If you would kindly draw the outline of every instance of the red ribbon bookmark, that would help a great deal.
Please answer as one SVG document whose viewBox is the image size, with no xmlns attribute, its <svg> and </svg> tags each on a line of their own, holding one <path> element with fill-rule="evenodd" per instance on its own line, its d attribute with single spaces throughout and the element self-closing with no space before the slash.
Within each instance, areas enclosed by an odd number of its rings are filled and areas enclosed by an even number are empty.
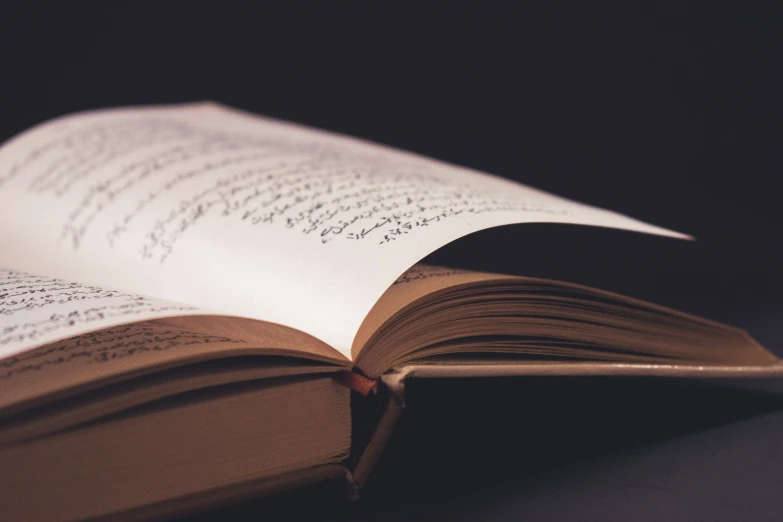
<svg viewBox="0 0 783 522">
<path fill-rule="evenodd" d="M 335 380 L 342 385 L 351 389 L 359 393 L 364 396 L 377 393 L 377 380 L 373 380 L 353 372 L 349 371 L 343 371 L 335 375 Z"/>
</svg>

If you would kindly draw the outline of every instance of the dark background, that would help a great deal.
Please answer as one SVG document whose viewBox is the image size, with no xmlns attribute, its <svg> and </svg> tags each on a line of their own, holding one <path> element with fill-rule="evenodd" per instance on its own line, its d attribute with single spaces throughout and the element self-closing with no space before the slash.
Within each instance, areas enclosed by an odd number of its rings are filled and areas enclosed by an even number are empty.
<svg viewBox="0 0 783 522">
<path fill-rule="evenodd" d="M 493 173 L 698 237 L 693 243 L 620 232 L 555 225 L 528 225 L 495 230 L 454 243 L 432 258 L 438 262 L 577 281 L 627 293 L 747 328 L 762 343 L 783 356 L 783 291 L 780 192 L 783 97 L 783 18 L 774 3 L 598 3 L 588 2 L 491 3 L 445 2 L 122 3 L 2 4 L 0 16 L 0 140 L 56 115 L 97 107 L 211 99 L 256 112 L 355 135 Z M 764 399 L 738 392 L 710 391 L 695 383 L 563 379 L 554 384 L 511 381 L 414 385 L 406 421 L 359 504 L 348 507 L 310 490 L 233 508 L 257 517 L 273 512 L 331 518 L 600 519 L 780 519 L 783 506 L 774 488 L 783 478 L 783 461 L 777 448 L 783 437 L 783 417 Z"/>
</svg>

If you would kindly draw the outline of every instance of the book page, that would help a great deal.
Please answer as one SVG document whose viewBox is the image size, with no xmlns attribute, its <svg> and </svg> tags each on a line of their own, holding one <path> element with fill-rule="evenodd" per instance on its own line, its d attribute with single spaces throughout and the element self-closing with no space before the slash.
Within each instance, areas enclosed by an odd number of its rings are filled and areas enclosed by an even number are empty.
<svg viewBox="0 0 783 522">
<path fill-rule="evenodd" d="M 209 310 L 169 301 L 0 268 L 0 410 L 76 387 L 83 387 L 171 367 L 211 360 L 259 355 L 278 356 L 276 375 L 291 374 L 291 368 L 334 370 L 336 365 L 350 365 L 349 361 L 331 347 L 304 333 L 274 323 L 224 316 Z"/>
<path fill-rule="evenodd" d="M 437 291 L 467 283 L 471 283 L 506 279 L 510 276 L 429 265 L 417 264 L 398 277 L 379 299 L 371 310 L 366 316 L 354 339 L 352 348 L 353 360 L 357 360 L 361 350 L 367 342 L 379 329 L 384 323 L 407 306 L 419 299 Z"/>
<path fill-rule="evenodd" d="M 14 365 L 10 357 L 46 344 L 102 329 L 123 324 L 158 318 L 196 314 L 203 315 L 211 312 L 196 307 L 145 296 L 130 294 L 9 269 L 0 268 L 0 357 L 3 361 L 3 368 L 7 369 Z M 9 376 L 5 370 L 0 370 L 0 381 Z"/>
<path fill-rule="evenodd" d="M 526 222 L 551 222 L 603 226 L 675 237 L 687 237 L 615 213 L 576 203 L 494 176 L 355 139 L 251 115 L 206 102 L 192 105 L 95 111 L 56 119 L 22 134 L 0 148 L 0 265 L 119 289 L 283 324 L 307 332 L 350 356 L 351 343 L 365 315 L 390 284 L 417 261 L 456 238 L 490 227 Z"/>
<path fill-rule="evenodd" d="M 162 377 L 157 373 L 182 366 L 192 376 L 199 366 L 206 375 L 216 377 L 231 364 L 247 376 L 256 379 L 308 373 L 334 372 L 341 366 L 350 366 L 350 362 L 329 347 L 304 333 L 271 323 L 216 316 L 180 316 L 129 323 L 93 331 L 16 353 L 0 360 L 0 418 L 9 412 L 51 401 L 71 393 L 151 374 L 160 378 L 159 382 L 144 384 L 144 391 L 136 390 L 134 394 L 139 398 L 155 389 L 171 389 L 173 376 L 171 372 Z M 200 378 L 193 382 L 193 388 L 217 383 L 214 379 Z M 210 362 L 208 368 L 197 363 Z"/>
<path fill-rule="evenodd" d="M 364 321 L 355 339 L 353 349 L 355 365 L 371 378 L 381 375 L 390 368 L 414 364 L 441 363 L 444 356 L 456 364 L 462 353 L 462 364 L 491 363 L 506 357 L 507 363 L 524 365 L 545 360 L 567 364 L 592 360 L 615 364 L 692 365 L 743 365 L 748 366 L 779 365 L 780 361 L 751 338 L 745 331 L 661 306 L 613 293 L 576 284 L 535 278 L 504 275 L 418 264 L 400 276 L 378 301 Z"/>
</svg>

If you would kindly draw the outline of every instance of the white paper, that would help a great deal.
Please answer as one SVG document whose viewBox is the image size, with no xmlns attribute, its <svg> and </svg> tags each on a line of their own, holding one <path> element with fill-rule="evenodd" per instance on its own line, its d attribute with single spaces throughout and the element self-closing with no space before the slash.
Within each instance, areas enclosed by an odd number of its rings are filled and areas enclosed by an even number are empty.
<svg viewBox="0 0 783 522">
<path fill-rule="evenodd" d="M 57 119 L 25 133 L 0 148 L 0 266 L 85 282 L 284 324 L 316 336 L 350 357 L 351 342 L 367 312 L 395 278 L 426 255 L 457 238 L 489 227 L 526 222 L 553 222 L 603 226 L 677 237 L 685 236 L 608 211 L 575 203 L 504 179 L 351 138 L 284 123 L 208 104 L 98 111 Z"/>
<path fill-rule="evenodd" d="M 132 322 L 165 317 L 210 313 L 195 307 L 144 296 L 124 293 L 19 271 L 0 268 L 0 360 L 42 345 L 101 329 Z"/>
</svg>

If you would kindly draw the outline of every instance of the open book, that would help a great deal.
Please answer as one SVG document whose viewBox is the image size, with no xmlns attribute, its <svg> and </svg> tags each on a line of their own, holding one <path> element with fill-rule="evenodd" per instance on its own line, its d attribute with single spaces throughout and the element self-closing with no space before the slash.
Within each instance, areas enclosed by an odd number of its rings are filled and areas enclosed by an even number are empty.
<svg viewBox="0 0 783 522">
<path fill-rule="evenodd" d="M 417 264 L 424 257 L 457 238 L 491 227 L 528 222 L 550 222 L 600 226 L 681 238 L 688 236 L 555 196 L 493 176 L 359 140 L 248 114 L 212 103 L 88 112 L 59 118 L 27 131 L 0 147 L 0 470 L 0 504 L 8 518 L 58 520 L 115 515 L 160 515 L 240 496 L 280 489 L 347 473 L 344 463 L 352 451 L 350 389 L 368 394 L 382 383 L 396 393 L 378 431 L 351 472 L 361 485 L 399 413 L 403 382 L 410 377 L 612 374 L 686 376 L 783 376 L 780 361 L 741 330 L 623 296 L 570 283 L 493 274 Z"/>
</svg>

